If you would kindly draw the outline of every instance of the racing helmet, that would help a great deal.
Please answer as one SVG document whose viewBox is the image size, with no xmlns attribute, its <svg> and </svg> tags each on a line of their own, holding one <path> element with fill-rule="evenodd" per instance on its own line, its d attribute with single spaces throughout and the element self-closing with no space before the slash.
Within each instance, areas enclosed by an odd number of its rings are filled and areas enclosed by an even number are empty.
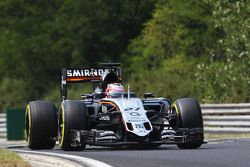
<svg viewBox="0 0 250 167">
<path fill-rule="evenodd" d="M 125 92 L 125 90 L 122 84 L 120 83 L 110 83 L 112 84 L 108 84 L 106 90 L 105 89 L 105 94 L 107 98 L 113 98 L 122 97 L 122 96 Z"/>
</svg>

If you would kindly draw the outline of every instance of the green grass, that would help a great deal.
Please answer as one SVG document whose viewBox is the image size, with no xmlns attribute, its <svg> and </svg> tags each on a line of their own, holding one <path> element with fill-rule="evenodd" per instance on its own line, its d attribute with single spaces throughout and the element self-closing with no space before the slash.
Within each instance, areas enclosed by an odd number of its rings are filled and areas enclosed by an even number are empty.
<svg viewBox="0 0 250 167">
<path fill-rule="evenodd" d="M 234 133 L 236 134 L 230 133 L 232 134 L 228 133 L 205 133 L 205 140 L 213 140 L 228 139 L 237 139 L 250 138 L 250 133 Z"/>
<path fill-rule="evenodd" d="M 31 167 L 28 163 L 23 161 L 16 153 L 9 151 L 5 149 L 0 149 L 0 166 L 3 167 Z"/>
</svg>

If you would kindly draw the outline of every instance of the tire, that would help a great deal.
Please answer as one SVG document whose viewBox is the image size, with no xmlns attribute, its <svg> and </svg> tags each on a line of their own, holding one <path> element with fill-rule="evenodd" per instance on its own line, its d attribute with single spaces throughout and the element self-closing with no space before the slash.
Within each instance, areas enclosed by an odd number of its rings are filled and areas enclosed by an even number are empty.
<svg viewBox="0 0 250 167">
<path fill-rule="evenodd" d="M 26 140 L 30 149 L 51 149 L 55 146 L 57 134 L 57 119 L 55 106 L 51 102 L 47 101 L 32 101 L 27 105 L 25 117 Z"/>
<path fill-rule="evenodd" d="M 172 112 L 177 114 L 177 118 L 175 127 L 174 128 L 174 129 L 183 128 L 201 128 L 203 129 L 203 122 L 201 110 L 199 103 L 195 99 L 191 98 L 185 98 L 176 100 L 173 105 Z M 203 143 L 204 137 L 203 130 L 202 132 L 202 133 L 197 134 L 196 139 L 187 143 L 185 143 L 177 144 L 178 147 L 182 149 L 194 149 L 199 148 Z"/>
<path fill-rule="evenodd" d="M 84 149 L 85 149 L 86 144 L 82 142 L 80 146 L 71 146 L 72 142 L 70 138 L 71 130 L 87 130 L 87 108 L 83 102 L 82 101 L 72 100 L 65 100 L 65 101 L 61 103 L 61 107 L 59 111 L 58 123 L 59 125 L 58 129 L 59 133 L 59 144 L 62 150 L 67 151 L 80 151 Z"/>
</svg>

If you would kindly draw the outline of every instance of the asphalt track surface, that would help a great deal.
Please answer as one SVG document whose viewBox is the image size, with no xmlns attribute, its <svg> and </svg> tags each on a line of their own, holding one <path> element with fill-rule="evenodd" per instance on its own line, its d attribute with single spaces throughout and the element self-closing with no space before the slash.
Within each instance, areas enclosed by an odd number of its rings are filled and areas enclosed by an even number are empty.
<svg viewBox="0 0 250 167">
<path fill-rule="evenodd" d="M 118 149 L 106 147 L 87 147 L 86 150 L 79 152 L 67 152 L 63 151 L 56 147 L 52 150 L 40 150 L 40 152 L 50 152 L 62 154 L 74 155 L 93 159 L 98 160 L 115 167 L 177 167 L 239 167 L 250 167 L 250 139 L 246 139 L 244 140 L 230 140 L 226 141 L 214 142 L 202 145 L 201 149 L 186 150 L 182 150 L 178 149 L 175 145 L 163 145 L 158 148 L 154 149 Z M 28 148 L 24 147 L 23 150 L 28 150 Z"/>
</svg>

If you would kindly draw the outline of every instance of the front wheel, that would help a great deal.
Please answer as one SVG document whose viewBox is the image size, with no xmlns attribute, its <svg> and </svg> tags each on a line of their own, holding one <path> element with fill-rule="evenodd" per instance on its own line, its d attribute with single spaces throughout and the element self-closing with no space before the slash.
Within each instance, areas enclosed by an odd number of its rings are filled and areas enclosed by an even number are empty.
<svg viewBox="0 0 250 167">
<path fill-rule="evenodd" d="M 174 129 L 183 128 L 202 128 L 202 133 L 197 133 L 195 139 L 189 142 L 185 143 L 177 144 L 178 147 L 182 149 L 195 149 L 200 147 L 203 143 L 204 138 L 203 127 L 203 122 L 201 110 L 200 106 L 197 100 L 196 100 L 192 98 L 185 98 L 176 100 L 173 105 L 172 112 L 175 113 L 176 113 L 177 117 L 175 127 L 173 127 Z"/>
<path fill-rule="evenodd" d="M 72 143 L 71 134 L 71 130 L 87 130 L 87 109 L 85 105 L 82 101 L 72 100 L 65 100 L 65 101 L 61 103 L 61 107 L 59 111 L 59 121 L 58 119 L 59 128 L 58 126 L 59 132 L 59 144 L 61 148 L 62 149 L 66 151 L 80 151 L 84 149 L 85 149 L 86 144 L 80 142 L 78 146 L 73 146 Z"/>
</svg>

